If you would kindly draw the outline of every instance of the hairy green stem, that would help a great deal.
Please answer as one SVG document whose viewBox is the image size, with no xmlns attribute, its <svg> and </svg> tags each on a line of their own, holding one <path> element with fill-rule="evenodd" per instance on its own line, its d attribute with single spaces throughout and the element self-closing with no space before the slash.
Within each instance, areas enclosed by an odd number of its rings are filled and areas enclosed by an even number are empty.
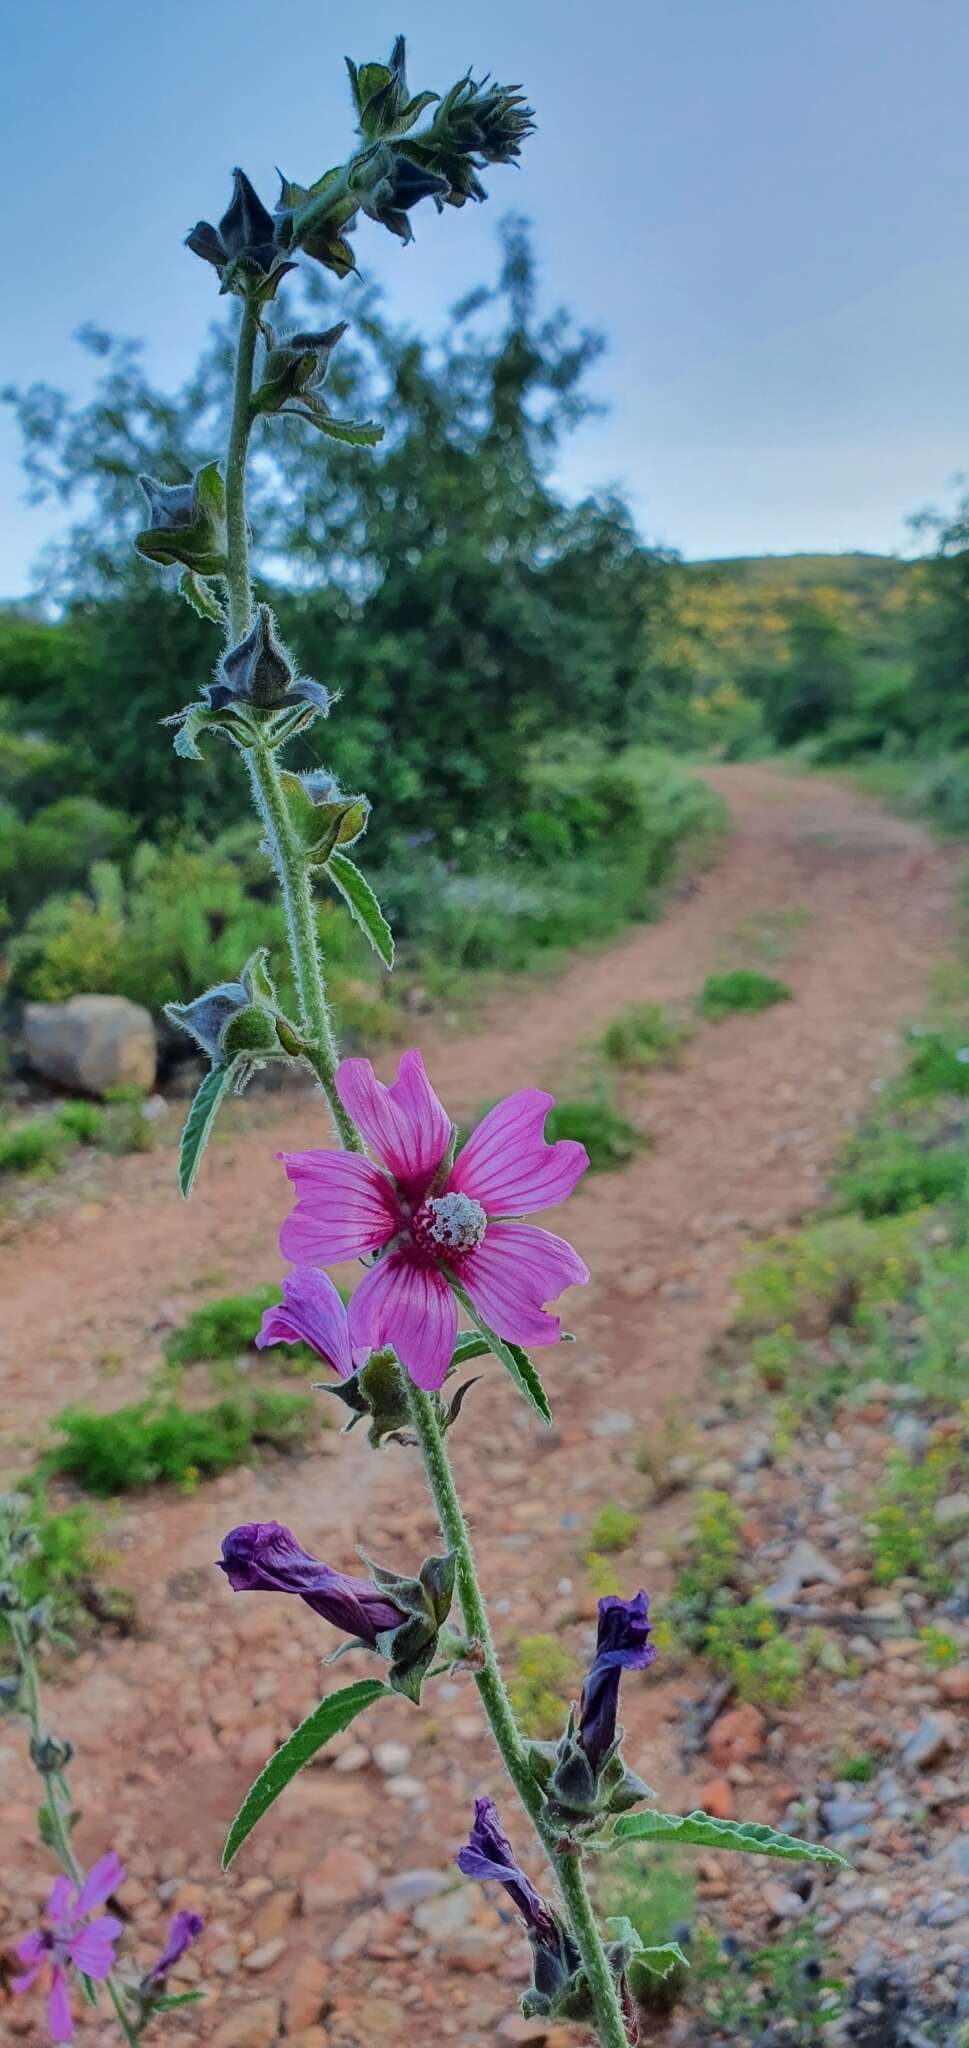
<svg viewBox="0 0 969 2048">
<path fill-rule="evenodd" d="M 445 1541 L 455 1556 L 458 1594 L 467 1635 L 478 1646 L 483 1660 L 474 1677 L 498 1751 L 556 1874 L 590 1990 L 602 2048 L 628 2048 L 628 2039 L 616 1988 L 593 1913 L 578 1851 L 559 1852 L 555 1834 L 545 1816 L 543 1795 L 529 1768 L 524 1746 L 501 1675 L 467 1526 L 454 1481 L 436 1398 L 408 1383 L 408 1404 Z"/>
<path fill-rule="evenodd" d="M 257 742 L 246 750 L 255 803 L 264 825 L 281 884 L 302 1023 L 307 1039 L 306 1054 L 321 1083 L 343 1148 L 360 1151 L 362 1144 L 336 1093 L 334 1077 L 339 1058 L 326 998 L 311 883 L 305 857 L 294 832 L 273 748 Z M 246 468 L 252 417 L 251 396 L 258 324 L 254 311 L 244 302 L 237 344 L 233 405 L 226 462 L 226 509 L 230 639 L 236 641 L 247 633 L 253 616 L 246 513 Z"/>
<path fill-rule="evenodd" d="M 575 1851 L 555 1856 L 555 1867 L 591 1995 L 597 2030 L 603 2048 L 629 2048 L 628 2037 L 616 1987 L 604 1949 L 586 1885 L 580 1854 Z"/>
<path fill-rule="evenodd" d="M 283 896 L 302 1023 L 307 1034 L 307 1054 L 322 1085 L 343 1149 L 361 1151 L 362 1143 L 337 1094 L 334 1080 L 338 1057 L 326 996 L 311 883 L 303 853 L 298 843 L 280 781 L 275 755 L 271 749 L 258 743 L 246 751 L 255 801 L 272 847 Z"/>
<path fill-rule="evenodd" d="M 229 629 L 232 642 L 237 642 L 246 635 L 252 622 L 252 600 L 249 570 L 246 506 L 246 474 L 248 447 L 252 423 L 251 395 L 258 326 L 256 314 L 244 299 L 237 343 L 232 413 L 226 459 L 227 578 L 229 602 Z"/>
</svg>

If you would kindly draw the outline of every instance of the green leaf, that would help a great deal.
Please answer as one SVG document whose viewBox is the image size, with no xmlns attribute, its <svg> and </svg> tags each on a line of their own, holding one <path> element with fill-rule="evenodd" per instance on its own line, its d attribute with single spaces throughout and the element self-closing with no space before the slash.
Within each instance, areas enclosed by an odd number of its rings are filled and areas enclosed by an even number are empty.
<svg viewBox="0 0 969 2048">
<path fill-rule="evenodd" d="M 450 1362 L 451 1369 L 456 1368 L 474 1359 L 491 1353 L 491 1346 L 483 1336 L 476 1332 L 460 1332 L 457 1338 Z"/>
<path fill-rule="evenodd" d="M 789 1860 L 804 1860 L 848 1868 L 845 1859 L 829 1848 L 801 1840 L 760 1823 L 720 1820 L 698 1810 L 682 1817 L 655 1812 L 625 1815 L 617 1821 L 613 1839 L 616 1843 L 634 1840 L 671 1841 L 682 1845 L 763 1855 Z"/>
<path fill-rule="evenodd" d="M 191 1192 L 202 1156 L 218 1109 L 223 1097 L 229 1090 L 233 1077 L 233 1065 L 227 1064 L 213 1066 L 203 1079 L 194 1097 L 181 1135 L 178 1169 L 178 1183 L 181 1194 L 187 1199 Z"/>
<path fill-rule="evenodd" d="M 363 931 L 387 968 L 392 969 L 394 960 L 394 943 L 393 936 L 375 895 L 369 884 L 349 856 L 336 849 L 331 855 L 327 865 L 327 872 L 345 901 L 353 919 Z"/>
<path fill-rule="evenodd" d="M 179 591 L 197 615 L 220 626 L 224 626 L 226 616 L 222 605 L 214 590 L 190 568 L 185 568 L 179 583 Z"/>
<path fill-rule="evenodd" d="M 374 448 L 383 440 L 385 428 L 374 421 L 355 422 L 338 419 L 332 415 L 323 400 L 310 393 L 303 393 L 298 401 L 293 398 L 283 409 L 284 413 L 306 419 L 325 435 L 349 446 Z"/>
<path fill-rule="evenodd" d="M 230 1827 L 222 1857 L 222 1868 L 227 1869 L 238 1849 L 257 1823 L 290 1781 L 315 1753 L 377 1699 L 390 1694 L 390 1688 L 380 1680 L 363 1680 L 332 1693 L 311 1712 L 273 1755 L 252 1785 Z"/>
<path fill-rule="evenodd" d="M 152 2014 L 174 2010 L 200 2001 L 204 1994 L 200 1991 L 192 1991 L 187 1993 L 172 1995 L 165 1995 L 153 2001 Z"/>
<path fill-rule="evenodd" d="M 690 1969 L 689 1961 L 679 1944 L 671 1941 L 667 1943 L 640 1947 L 627 1965 L 627 1976 L 633 1995 L 647 1996 L 657 1983 L 667 1980 L 675 1971 Z"/>
<path fill-rule="evenodd" d="M 473 1305 L 453 1274 L 449 1272 L 448 1277 L 455 1293 L 466 1313 L 473 1322 L 488 1351 L 494 1355 L 509 1373 L 521 1393 L 546 1424 L 551 1424 L 551 1410 L 541 1381 L 527 1353 L 519 1346 L 501 1339 L 481 1322 Z M 481 1355 L 470 1351 L 464 1357 Z M 451 1362 L 457 1358 L 457 1347 Z"/>
</svg>

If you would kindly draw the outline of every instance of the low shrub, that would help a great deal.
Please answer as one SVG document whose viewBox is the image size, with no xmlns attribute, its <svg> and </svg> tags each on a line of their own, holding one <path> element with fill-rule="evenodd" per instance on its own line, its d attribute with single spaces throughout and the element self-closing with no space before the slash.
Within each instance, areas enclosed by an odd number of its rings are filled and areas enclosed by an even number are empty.
<svg viewBox="0 0 969 2048">
<path fill-rule="evenodd" d="M 635 1127 L 604 1099 L 592 1101 L 558 1101 L 546 1119 L 545 1132 L 550 1143 L 565 1138 L 583 1143 L 589 1155 L 589 1171 L 596 1172 L 615 1170 L 628 1164 L 637 1150 L 643 1149 L 649 1142 L 647 1135 Z"/>
<path fill-rule="evenodd" d="M 535 1634 L 521 1638 L 509 1690 L 512 1706 L 524 1733 L 538 1740 L 554 1740 L 564 1729 L 567 1702 L 577 1689 L 578 1677 L 573 1659 L 553 1635 Z"/>
<path fill-rule="evenodd" d="M 702 1655 L 720 1675 L 730 1678 L 739 1698 L 763 1705 L 786 1705 L 795 1695 L 807 1664 L 804 1651 L 782 1634 L 775 1614 L 757 1594 L 746 1598 L 742 1582 L 741 1512 L 727 1494 L 708 1490 L 699 1495 L 690 1546 L 690 1562 L 677 1578 L 663 1621 L 671 1645 Z"/>
<path fill-rule="evenodd" d="M 66 1146 L 64 1131 L 56 1118 L 38 1118 L 12 1131 L 0 1134 L 0 1173 L 49 1173 L 58 1169 L 63 1162 Z"/>
<path fill-rule="evenodd" d="M 638 1514 L 614 1502 L 606 1502 L 598 1511 L 591 1524 L 588 1534 L 588 1544 L 591 1551 L 602 1553 L 620 1552 L 631 1543 L 639 1527 L 640 1518 Z"/>
<path fill-rule="evenodd" d="M 25 1497 L 25 1520 L 34 1541 L 20 1568 L 19 1578 L 28 1606 L 46 1602 L 50 1621 L 55 1629 L 74 1635 L 94 1617 L 131 1621 L 131 1600 L 106 1591 L 101 1583 L 106 1559 L 99 1524 L 91 1510 L 83 1505 L 66 1508 L 50 1508 L 43 1486 L 34 1481 Z M 5 1617 L 0 1610 L 0 1661 L 7 1632 Z"/>
<path fill-rule="evenodd" d="M 783 1329 L 787 1335 L 813 1335 L 842 1323 L 858 1330 L 873 1328 L 879 1314 L 901 1300 L 917 1272 L 917 1238 L 921 1220 L 919 1212 L 869 1221 L 854 1215 L 838 1216 L 813 1224 L 789 1239 L 771 1239 L 737 1276 L 739 1306 L 734 1325 L 736 1332 L 751 1336 Z"/>
<path fill-rule="evenodd" d="M 774 1005 L 792 999 L 792 991 L 785 983 L 754 970 L 739 969 L 728 972 L 708 975 L 696 1000 L 697 1012 L 707 1020 L 719 1021 L 737 1013 L 757 1012 Z"/>
<path fill-rule="evenodd" d="M 68 1477 L 89 1493 L 105 1497 L 137 1491 L 157 1483 L 189 1488 L 201 1477 L 209 1477 L 247 1461 L 260 1444 L 287 1450 L 301 1441 L 315 1417 L 313 1401 L 306 1395 L 259 1390 L 238 1399 L 226 1398 L 206 1408 L 189 1411 L 173 1401 L 146 1401 L 99 1415 L 80 1409 L 65 1409 L 54 1423 L 60 1438 L 41 1462 L 43 1471 Z"/>
<path fill-rule="evenodd" d="M 163 1349 L 166 1363 L 173 1368 L 201 1362 L 213 1362 L 233 1359 L 254 1345 L 264 1311 L 279 1301 L 278 1285 L 268 1285 L 261 1288 L 213 1300 L 190 1314 L 182 1325 L 166 1338 Z"/>
<path fill-rule="evenodd" d="M 603 1918 L 628 1918 L 647 1948 L 675 1941 L 681 1946 L 689 1945 L 695 1905 L 695 1879 L 689 1862 L 653 1845 L 649 1851 L 629 1843 L 596 1863 L 595 1894 Z M 658 1978 L 645 1999 L 643 1979 L 639 1980 L 637 2004 L 653 2012 L 668 2012 L 679 2002 L 687 1982 L 687 1970 L 679 1964 L 665 1978 Z"/>
<path fill-rule="evenodd" d="M 618 1014 L 605 1029 L 598 1043 L 603 1057 L 612 1064 L 623 1067 L 649 1067 L 659 1064 L 675 1064 L 690 1033 L 690 1024 L 659 1003 L 648 1002 L 629 1006 Z"/>
<path fill-rule="evenodd" d="M 913 1030 L 908 1035 L 908 1049 L 905 1067 L 894 1091 L 900 1100 L 907 1100 L 946 1095 L 969 1096 L 969 1041 L 957 1031 L 929 1031 Z"/>
<path fill-rule="evenodd" d="M 839 1206 L 868 1218 L 902 1214 L 936 1202 L 948 1201 L 960 1195 L 966 1179 L 966 1159 L 963 1146 L 930 1146 L 921 1142 L 914 1132 L 894 1125 L 872 1124 L 862 1126 L 846 1147 L 841 1165 L 831 1180 Z"/>
<path fill-rule="evenodd" d="M 916 1577 L 931 1593 L 946 1594 L 952 1587 L 952 1569 L 946 1558 L 947 1541 L 953 1536 L 935 1518 L 936 1505 L 952 1488 L 963 1454 L 957 1441 L 947 1437 L 931 1445 L 921 1459 L 910 1459 L 900 1450 L 889 1451 L 870 1523 L 873 1575 L 878 1584 L 889 1584 L 902 1577 Z"/>
</svg>

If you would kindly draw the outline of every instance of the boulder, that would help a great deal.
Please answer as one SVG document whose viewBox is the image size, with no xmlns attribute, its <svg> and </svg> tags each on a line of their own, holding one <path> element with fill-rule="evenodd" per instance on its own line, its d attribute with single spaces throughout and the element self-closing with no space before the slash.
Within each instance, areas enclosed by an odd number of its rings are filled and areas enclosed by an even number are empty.
<svg viewBox="0 0 969 2048">
<path fill-rule="evenodd" d="M 24 1010 L 24 1037 L 28 1061 L 38 1073 L 72 1091 L 102 1097 L 117 1087 L 130 1087 L 149 1093 L 154 1085 L 156 1066 L 156 1036 L 150 1012 L 124 998 L 105 994 L 78 995 L 61 1004 L 29 1003 Z"/>
</svg>

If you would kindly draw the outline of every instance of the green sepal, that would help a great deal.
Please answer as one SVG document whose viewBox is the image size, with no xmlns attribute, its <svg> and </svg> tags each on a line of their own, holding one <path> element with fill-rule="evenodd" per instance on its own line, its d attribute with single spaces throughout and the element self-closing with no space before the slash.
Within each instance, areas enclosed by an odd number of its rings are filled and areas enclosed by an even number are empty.
<svg viewBox="0 0 969 2048">
<path fill-rule="evenodd" d="M 340 796 L 316 803 L 301 776 L 284 770 L 279 777 L 289 815 L 308 865 L 315 867 L 325 866 L 338 846 L 352 843 L 361 836 L 369 820 L 370 806 L 367 798 L 361 795 Z"/>
<path fill-rule="evenodd" d="M 388 970 L 394 966 L 394 942 L 392 933 L 373 891 L 361 872 L 347 855 L 334 849 L 326 865 L 326 872 L 343 898 L 353 919 L 364 933 Z"/>
<path fill-rule="evenodd" d="M 193 569 L 185 568 L 178 586 L 181 595 L 197 615 L 221 627 L 226 624 L 226 612 L 216 592 Z"/>
<path fill-rule="evenodd" d="M 199 735 L 207 731 L 223 731 L 242 749 L 253 745 L 258 735 L 252 720 L 242 713 L 229 708 L 215 711 L 201 701 L 186 706 L 180 711 L 161 721 L 163 725 L 177 727 L 173 743 L 174 751 L 183 759 L 202 760 L 202 754 L 196 742 Z"/>
<path fill-rule="evenodd" d="M 263 1007 L 253 1004 L 237 1012 L 227 1023 L 222 1034 L 221 1048 L 225 1058 L 231 1060 L 239 1056 L 266 1057 L 279 1056 L 280 1044 L 275 1016 Z"/>
<path fill-rule="evenodd" d="M 284 223 L 279 232 L 287 234 L 289 246 L 299 248 L 342 280 L 357 269 L 352 247 L 340 230 L 356 211 L 355 202 L 345 200 L 341 208 L 343 219 L 339 222 L 322 219 L 301 230 L 300 214 L 314 205 L 330 185 L 343 181 L 343 166 L 335 166 L 308 188 L 283 178 L 279 204 Z"/>
<path fill-rule="evenodd" d="M 135 549 L 145 558 L 161 566 L 181 564 L 201 577 L 224 575 L 226 571 L 226 515 L 224 483 L 217 463 L 211 462 L 200 469 L 192 479 L 193 499 L 191 523 L 183 526 L 145 528 L 135 536 Z"/>
<path fill-rule="evenodd" d="M 333 1737 L 379 1698 L 388 1695 L 389 1687 L 379 1680 L 362 1680 L 331 1694 L 316 1707 L 272 1756 L 249 1790 L 229 1829 L 222 1857 L 222 1869 L 227 1869 L 239 1848 L 260 1819 L 302 1767 Z"/>
<path fill-rule="evenodd" d="M 377 1648 L 389 1661 L 388 1681 L 392 1689 L 419 1704 L 421 1685 L 437 1654 L 439 1633 L 449 1614 L 454 1592 L 456 1561 L 453 1553 L 425 1558 L 416 1580 L 378 1567 L 361 1552 L 374 1586 L 407 1617 L 401 1624 L 378 1635 Z"/>
<path fill-rule="evenodd" d="M 616 1822 L 613 1838 L 614 1844 L 629 1841 L 668 1841 L 675 1844 L 720 1850 L 724 1849 L 790 1860 L 801 1860 L 847 1868 L 846 1859 L 828 1847 L 804 1841 L 760 1823 L 719 1820 L 697 1809 L 684 1817 L 655 1812 L 625 1815 Z"/>
<path fill-rule="evenodd" d="M 234 1083 L 234 1064 L 212 1066 L 201 1082 L 192 1101 L 180 1139 L 178 1170 L 178 1184 L 181 1195 L 186 1199 L 190 1196 L 201 1160 L 222 1100 Z"/>
<path fill-rule="evenodd" d="M 368 1440 L 372 1448 L 378 1449 L 386 1438 L 400 1442 L 409 1422 L 405 1382 L 399 1365 L 391 1349 L 382 1349 L 372 1353 L 359 1372 L 345 1382 L 323 1384 L 319 1389 L 333 1396 L 351 1410 L 351 1419 L 345 1426 L 345 1434 L 366 1414 L 371 1417 Z"/>
</svg>

